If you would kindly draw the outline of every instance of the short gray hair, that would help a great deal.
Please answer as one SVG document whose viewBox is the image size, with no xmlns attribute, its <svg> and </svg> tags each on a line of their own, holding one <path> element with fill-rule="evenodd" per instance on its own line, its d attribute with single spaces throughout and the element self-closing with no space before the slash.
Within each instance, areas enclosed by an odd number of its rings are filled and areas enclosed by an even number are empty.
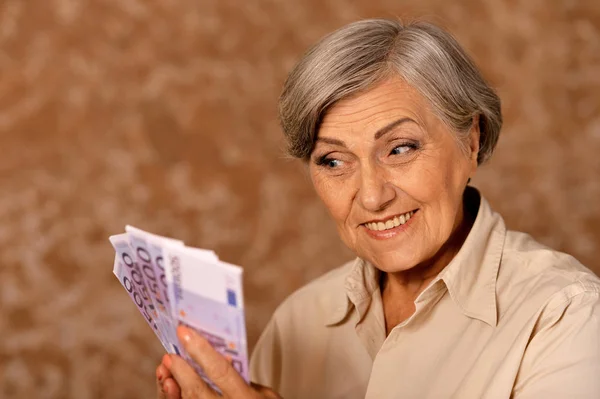
<svg viewBox="0 0 600 399">
<path fill-rule="evenodd" d="M 437 26 L 426 22 L 416 22 L 405 24 L 398 20 L 384 19 L 369 19 L 352 23 L 326 36 L 306 53 L 293 69 L 286 80 L 279 102 L 279 118 L 287 140 L 289 155 L 307 160 L 312 152 L 321 122 L 327 111 L 338 101 L 366 90 L 373 85 L 395 74 L 417 90 L 428 100 L 437 116 L 462 139 L 468 133 L 475 117 L 479 117 L 480 147 L 477 160 L 480 165 L 490 157 L 497 143 L 502 123 L 501 105 L 499 97 L 483 78 L 472 60 L 450 34 Z"/>
</svg>

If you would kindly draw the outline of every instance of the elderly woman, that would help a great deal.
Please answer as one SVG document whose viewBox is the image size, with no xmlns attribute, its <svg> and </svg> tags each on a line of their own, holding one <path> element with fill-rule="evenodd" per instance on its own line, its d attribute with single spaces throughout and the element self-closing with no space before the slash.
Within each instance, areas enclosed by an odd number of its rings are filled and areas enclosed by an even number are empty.
<svg viewBox="0 0 600 399">
<path fill-rule="evenodd" d="M 600 279 L 570 256 L 547 248 L 525 234 L 507 230 L 503 221 L 476 189 L 467 185 L 479 166 L 492 155 L 502 124 L 500 100 L 456 41 L 446 32 L 428 22 L 403 25 L 400 21 L 379 19 L 356 22 L 328 35 L 307 53 L 289 75 L 280 100 L 280 117 L 292 156 L 305 160 L 317 193 L 327 207 L 345 244 L 356 253 L 357 259 L 329 273 L 296 292 L 279 307 L 257 343 L 251 362 L 252 380 L 272 389 L 247 385 L 206 342 L 180 327 L 180 340 L 227 397 L 348 398 L 600 398 Z M 216 396 L 180 357 L 166 355 L 157 371 L 160 398 L 208 398 Z"/>
</svg>

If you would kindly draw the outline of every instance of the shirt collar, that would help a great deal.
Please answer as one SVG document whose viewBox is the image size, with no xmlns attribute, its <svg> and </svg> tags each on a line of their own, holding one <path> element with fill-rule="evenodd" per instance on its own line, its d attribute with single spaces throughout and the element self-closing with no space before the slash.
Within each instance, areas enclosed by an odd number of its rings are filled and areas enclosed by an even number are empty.
<svg viewBox="0 0 600 399">
<path fill-rule="evenodd" d="M 370 302 L 371 294 L 375 288 L 376 280 L 374 276 L 378 271 L 375 267 L 369 267 L 367 262 L 360 258 L 356 258 L 350 265 L 342 285 L 332 292 L 330 307 L 331 310 L 326 318 L 326 325 L 331 326 L 339 323 L 345 319 L 354 306 L 359 312 L 367 307 Z"/>
<path fill-rule="evenodd" d="M 492 210 L 489 204 L 474 187 L 468 187 L 464 197 L 468 204 L 472 203 L 474 207 L 478 207 L 475 221 L 466 239 L 458 253 L 431 284 L 418 296 L 416 303 L 426 299 L 439 281 L 443 281 L 453 301 L 466 316 L 478 319 L 492 326 L 497 324 L 496 281 L 503 250 L 506 228 L 501 216 Z M 359 257 L 349 267 L 343 286 L 332 292 L 330 307 L 326 320 L 326 325 L 330 326 L 340 323 L 346 318 L 353 307 L 358 311 L 359 319 L 363 318 L 369 306 L 373 292 L 379 289 L 379 270 Z"/>
<path fill-rule="evenodd" d="M 496 326 L 497 320 L 496 285 L 497 277 L 504 246 L 506 228 L 502 217 L 491 209 L 490 205 L 475 188 L 467 187 L 466 200 L 479 205 L 476 218 L 471 230 L 458 253 L 438 277 L 445 283 L 452 299 L 466 316 L 478 319 L 492 326 Z"/>
</svg>

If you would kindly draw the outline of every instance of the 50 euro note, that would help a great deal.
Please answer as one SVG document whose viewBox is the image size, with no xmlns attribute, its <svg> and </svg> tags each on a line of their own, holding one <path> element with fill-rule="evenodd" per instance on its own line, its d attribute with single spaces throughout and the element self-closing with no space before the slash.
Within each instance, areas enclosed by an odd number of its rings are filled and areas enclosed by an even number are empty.
<svg viewBox="0 0 600 399">
<path fill-rule="evenodd" d="M 211 251 L 171 245 L 166 245 L 163 249 L 165 264 L 165 275 L 168 288 L 171 310 L 171 314 L 178 322 L 191 328 L 208 340 L 215 349 L 225 357 L 245 380 L 249 382 L 247 346 L 242 283 L 242 268 L 220 261 Z M 184 353 L 186 360 L 206 379 L 201 369 L 188 355 Z"/>
</svg>

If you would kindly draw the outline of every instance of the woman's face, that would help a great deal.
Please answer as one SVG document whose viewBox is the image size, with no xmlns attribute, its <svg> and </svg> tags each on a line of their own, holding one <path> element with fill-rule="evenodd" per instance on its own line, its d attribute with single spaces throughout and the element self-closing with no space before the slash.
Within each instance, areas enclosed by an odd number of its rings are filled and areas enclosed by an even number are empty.
<svg viewBox="0 0 600 399">
<path fill-rule="evenodd" d="M 370 90 L 339 102 L 329 110 L 323 119 L 309 164 L 311 178 L 318 194 L 335 220 L 341 238 L 358 256 L 370 262 L 384 272 L 401 272 L 439 259 L 448 248 L 444 245 L 463 220 L 462 195 L 468 179 L 476 171 L 479 140 L 478 123 L 474 123 L 464 149 L 449 129 L 433 113 L 426 99 L 401 79 L 395 78 L 383 82 Z"/>
</svg>

